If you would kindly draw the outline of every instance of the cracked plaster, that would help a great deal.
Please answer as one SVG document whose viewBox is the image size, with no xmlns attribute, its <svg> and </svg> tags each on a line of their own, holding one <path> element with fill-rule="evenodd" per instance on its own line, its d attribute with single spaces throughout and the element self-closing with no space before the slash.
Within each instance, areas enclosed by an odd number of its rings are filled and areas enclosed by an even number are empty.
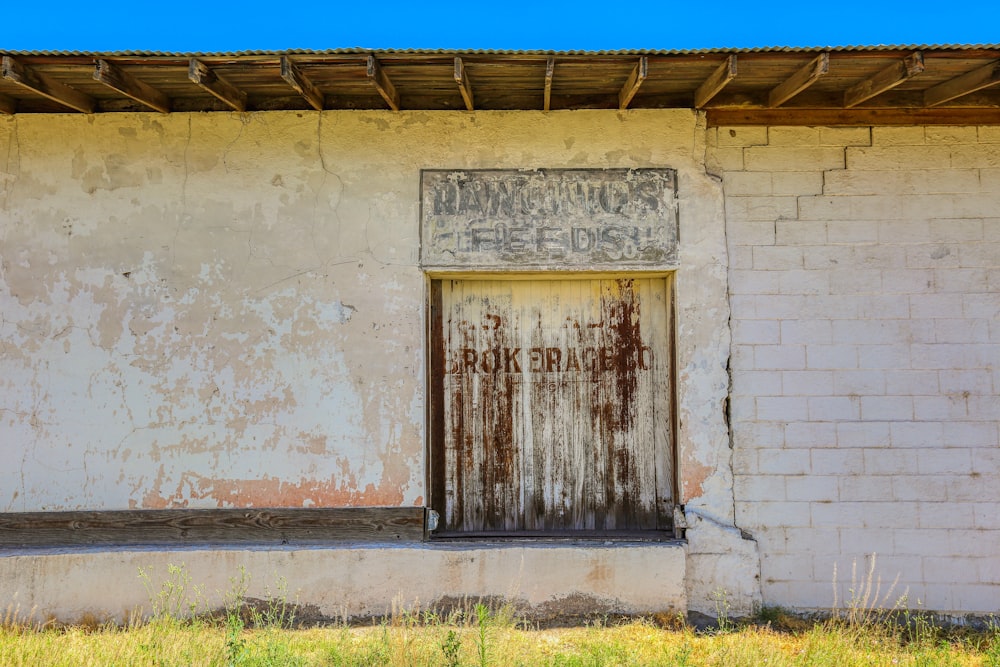
<svg viewBox="0 0 1000 667">
<path fill-rule="evenodd" d="M 41 115 L 0 120 L 0 456 L 15 463 L 0 470 L 0 511 L 190 507 L 420 505 L 424 496 L 424 276 L 418 268 L 419 169 L 665 167 L 678 169 L 681 265 L 677 275 L 678 448 L 680 498 L 689 510 L 689 559 L 723 554 L 754 567 L 756 555 L 734 526 L 730 441 L 724 417 L 729 343 L 722 186 L 705 172 L 703 119 L 688 111 L 579 111 L 547 113 L 326 112 L 322 113 Z M 705 610 L 711 580 L 688 583 L 691 608 Z M 695 537 L 703 520 L 722 528 L 708 543 Z M 735 598 L 751 602 L 759 585 L 752 576 Z"/>
</svg>

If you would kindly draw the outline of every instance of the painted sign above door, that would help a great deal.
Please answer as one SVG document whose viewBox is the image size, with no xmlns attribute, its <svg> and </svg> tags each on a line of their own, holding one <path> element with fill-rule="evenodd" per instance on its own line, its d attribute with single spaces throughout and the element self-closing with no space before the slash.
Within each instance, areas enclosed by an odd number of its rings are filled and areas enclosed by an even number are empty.
<svg viewBox="0 0 1000 667">
<path fill-rule="evenodd" d="M 569 269 L 581 270 L 666 269 L 676 268 L 678 240 L 676 170 L 644 168 L 638 169 L 438 170 L 422 170 L 421 197 L 421 264 L 428 269 L 522 270 Z"/>
</svg>

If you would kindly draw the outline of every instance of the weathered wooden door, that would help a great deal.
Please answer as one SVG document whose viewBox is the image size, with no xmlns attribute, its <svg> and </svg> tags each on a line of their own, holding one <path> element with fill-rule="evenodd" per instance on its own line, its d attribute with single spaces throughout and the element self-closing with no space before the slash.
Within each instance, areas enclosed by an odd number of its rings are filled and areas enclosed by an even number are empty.
<svg viewBox="0 0 1000 667">
<path fill-rule="evenodd" d="M 441 515 L 440 533 L 496 534 L 634 531 L 668 528 L 672 488 L 670 394 L 670 323 L 668 278 L 612 278 L 608 279 L 434 280 L 432 292 L 432 423 L 431 478 L 432 505 Z"/>
</svg>

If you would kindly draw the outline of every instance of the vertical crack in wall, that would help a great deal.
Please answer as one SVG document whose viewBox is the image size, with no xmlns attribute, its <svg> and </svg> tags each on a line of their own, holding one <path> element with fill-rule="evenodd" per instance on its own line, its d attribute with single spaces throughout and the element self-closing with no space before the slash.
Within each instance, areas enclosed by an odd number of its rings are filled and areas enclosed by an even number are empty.
<svg viewBox="0 0 1000 667">
<path fill-rule="evenodd" d="M 736 496 L 736 473 L 734 464 L 735 452 L 735 442 L 731 407 L 734 387 L 732 362 L 734 351 L 732 293 L 729 264 L 731 253 L 728 225 L 728 216 L 726 190 L 724 178 L 719 178 L 720 187 L 722 191 L 722 233 L 727 255 L 727 265 L 725 270 L 727 313 L 726 329 L 729 335 L 729 347 L 726 359 L 725 369 L 727 380 L 726 395 L 724 399 L 723 412 L 728 441 L 728 450 L 727 461 L 732 479 L 732 507 L 733 525 L 738 527 L 738 516 Z"/>
<path fill-rule="evenodd" d="M 337 228 L 332 232 L 335 236 L 335 247 L 341 248 L 342 224 L 340 210 L 344 197 L 345 186 L 342 177 L 328 165 L 324 151 L 323 134 L 323 126 L 324 112 L 317 112 L 317 153 L 319 158 L 320 166 L 324 173 L 323 185 L 325 185 L 327 176 L 333 176 L 336 180 L 339 189 L 336 204 L 331 210 L 331 214 Z M 353 259 L 334 256 L 324 258 L 319 256 L 321 264 L 324 268 L 334 265 L 344 264 L 354 260 Z M 317 191 L 317 202 L 319 195 Z M 319 244 L 314 244 L 317 248 Z"/>
<path fill-rule="evenodd" d="M 191 114 L 187 115 L 187 132 L 183 155 L 183 177 L 181 185 L 181 195 L 182 213 L 187 213 L 187 187 L 190 174 L 189 157 L 189 153 L 192 142 L 193 135 L 192 118 Z"/>
<path fill-rule="evenodd" d="M 230 166 L 228 160 L 229 154 L 235 145 L 239 142 L 243 135 L 244 130 L 250 123 L 252 119 L 252 115 L 245 113 L 236 114 L 240 124 L 239 130 L 237 134 L 225 147 L 221 152 L 221 159 L 226 172 L 230 173 Z M 230 114 L 229 117 L 231 117 L 235 114 Z"/>
<path fill-rule="evenodd" d="M 317 121 L 317 154 L 320 162 L 321 170 L 321 178 L 314 191 L 312 213 L 309 229 L 309 235 L 312 242 L 312 251 L 316 258 L 317 263 L 321 266 L 323 263 L 317 231 L 321 196 L 325 191 L 325 187 L 330 173 L 325 163 L 325 159 L 322 149 L 322 138 L 321 134 L 322 112 L 317 112 L 319 117 Z"/>
<path fill-rule="evenodd" d="M 187 188 L 190 175 L 189 152 L 192 142 L 192 136 L 193 132 L 192 123 L 192 114 L 187 114 L 187 134 L 182 157 L 182 163 L 183 173 L 181 185 L 181 209 L 177 217 L 177 221 L 169 253 L 172 266 L 176 263 L 176 256 L 177 240 L 185 220 L 188 216 Z"/>
<path fill-rule="evenodd" d="M 719 466 L 728 466 L 732 519 L 732 524 L 722 521 L 698 507 L 686 506 L 689 546 L 687 583 L 690 609 L 712 613 L 710 598 L 721 589 L 728 595 L 734 595 L 733 604 L 738 613 L 750 614 L 761 603 L 762 595 L 760 576 L 762 566 L 760 549 L 753 535 L 738 525 L 737 476 L 734 465 L 736 451 L 731 406 L 733 391 L 733 360 L 734 348 L 731 274 L 730 265 L 733 250 L 730 246 L 728 203 L 723 175 L 726 170 L 718 166 L 718 174 L 711 173 L 712 151 L 718 147 L 717 134 L 720 128 L 705 128 L 705 114 L 700 111 L 695 131 L 702 133 L 704 149 L 702 163 L 705 174 L 719 184 L 721 198 L 721 234 L 726 256 L 725 263 L 725 296 L 727 309 L 725 329 L 728 338 L 725 363 L 726 383 L 726 394 L 719 407 L 724 421 L 728 447 L 725 460 L 719 462 Z M 716 131 L 716 140 L 712 142 L 709 134 Z M 727 583 L 734 589 L 727 590 Z"/>
<path fill-rule="evenodd" d="M 19 122 L 17 115 L 15 115 L 12 122 L 13 128 L 8 143 L 4 171 L 10 176 L 4 179 L 4 195 L 3 200 L 1 203 L 4 210 L 9 210 L 9 200 L 13 191 L 15 182 L 20 175 L 21 169 Z M 11 168 L 13 163 L 16 163 L 16 174 Z"/>
<path fill-rule="evenodd" d="M 729 453 L 727 462 L 732 478 L 732 507 L 733 525 L 736 526 L 737 509 L 735 488 L 736 476 L 733 463 L 734 457 L 734 436 L 731 409 L 731 399 L 733 392 L 733 373 L 732 364 L 734 340 L 732 333 L 733 329 L 732 292 L 730 281 L 729 259 L 725 268 L 725 296 L 728 307 L 727 312 L 726 330 L 729 334 L 729 347 L 726 357 L 725 370 L 727 378 L 726 395 L 721 406 L 727 433 Z M 718 128 L 705 128 L 705 112 L 699 112 L 696 132 L 700 130 L 705 138 L 702 164 L 706 175 L 717 182 L 721 190 L 722 235 L 728 259 L 731 254 L 729 239 L 727 201 L 724 178 L 720 175 L 714 174 L 709 170 L 710 152 L 718 144 L 717 138 L 713 145 L 708 139 L 710 132 L 718 133 Z"/>
</svg>

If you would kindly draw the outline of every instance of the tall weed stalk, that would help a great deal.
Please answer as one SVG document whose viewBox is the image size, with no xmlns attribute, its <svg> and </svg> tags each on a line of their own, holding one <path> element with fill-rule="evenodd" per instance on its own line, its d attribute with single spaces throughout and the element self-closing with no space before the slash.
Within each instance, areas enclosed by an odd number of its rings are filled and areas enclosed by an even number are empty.
<svg viewBox="0 0 1000 667">
<path fill-rule="evenodd" d="M 848 627 L 858 629 L 880 625 L 906 604 L 906 592 L 890 604 L 899 580 L 899 573 L 883 595 L 882 590 L 882 580 L 880 575 L 876 575 L 877 554 L 873 553 L 866 556 L 867 569 L 863 576 L 859 577 L 857 560 L 852 561 L 850 586 L 844 609 L 840 606 L 838 597 L 839 589 L 837 578 L 837 567 L 834 563 L 833 578 L 834 602 L 831 616 L 835 620 L 845 622 Z"/>
</svg>

